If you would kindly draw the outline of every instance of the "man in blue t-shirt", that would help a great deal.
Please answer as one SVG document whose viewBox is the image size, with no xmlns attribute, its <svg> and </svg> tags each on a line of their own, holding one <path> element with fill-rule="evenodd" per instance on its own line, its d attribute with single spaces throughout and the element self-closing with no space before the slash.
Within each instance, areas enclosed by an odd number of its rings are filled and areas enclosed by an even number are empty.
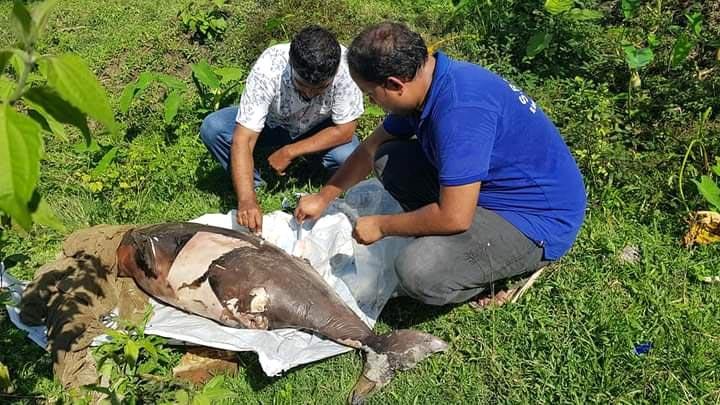
<svg viewBox="0 0 720 405">
<path fill-rule="evenodd" d="M 574 242 L 583 220 L 586 201 L 582 177 L 574 160 L 556 128 L 534 101 L 509 82 L 477 65 L 453 60 L 440 52 L 430 55 L 421 37 L 402 24 L 385 22 L 368 28 L 356 37 L 347 53 L 351 76 L 361 90 L 389 113 L 383 123 L 355 151 L 327 184 L 316 194 L 302 198 L 294 214 L 299 221 L 319 217 L 333 199 L 374 171 L 385 187 L 400 203 L 405 210 L 403 214 L 366 216 L 358 219 L 352 236 L 360 243 L 370 244 L 386 236 L 411 236 L 418 237 L 397 257 L 395 265 L 402 289 L 410 296 L 429 304 L 440 305 L 465 301 L 481 293 L 496 281 L 531 273 L 566 253 Z"/>
</svg>

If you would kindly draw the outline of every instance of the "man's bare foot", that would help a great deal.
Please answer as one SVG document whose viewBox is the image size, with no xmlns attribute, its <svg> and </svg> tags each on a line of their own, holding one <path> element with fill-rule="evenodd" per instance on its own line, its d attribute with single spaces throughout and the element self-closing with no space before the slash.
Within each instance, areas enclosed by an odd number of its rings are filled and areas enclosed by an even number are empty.
<svg viewBox="0 0 720 405">
<path fill-rule="evenodd" d="M 496 284 L 493 285 L 486 291 L 473 298 L 469 303 L 471 307 L 477 310 L 481 310 L 489 306 L 501 306 L 510 301 L 515 302 L 531 287 L 544 271 L 548 267 L 542 267 L 529 276 L 525 275 L 525 277 L 517 278 L 504 287 L 501 287 Z"/>
<path fill-rule="evenodd" d="M 510 301 L 521 286 L 518 286 L 514 288 L 504 289 L 497 291 L 493 295 L 491 292 L 483 293 L 474 298 L 469 304 L 471 307 L 477 310 L 481 310 L 490 306 L 501 306 Z"/>
</svg>

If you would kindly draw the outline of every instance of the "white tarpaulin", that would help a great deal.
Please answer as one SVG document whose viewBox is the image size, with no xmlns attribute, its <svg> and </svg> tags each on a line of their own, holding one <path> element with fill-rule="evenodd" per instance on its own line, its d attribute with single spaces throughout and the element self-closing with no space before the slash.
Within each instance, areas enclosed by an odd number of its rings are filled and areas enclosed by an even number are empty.
<svg viewBox="0 0 720 405">
<path fill-rule="evenodd" d="M 326 281 L 366 324 L 372 327 L 385 304 L 393 293 L 397 284 L 393 263 L 400 250 L 409 243 L 410 239 L 394 237 L 385 238 L 369 246 L 359 245 L 351 237 L 352 228 L 351 219 L 366 215 L 401 212 L 401 208 L 377 180 L 367 180 L 357 185 L 346 194 L 345 199 L 333 202 L 324 216 L 315 221 L 304 223 L 301 230 L 290 214 L 280 211 L 267 214 L 263 217 L 263 237 L 289 253 L 307 259 Z M 233 351 L 255 351 L 265 373 L 271 377 L 295 366 L 315 361 L 351 350 L 346 347 L 311 334 L 292 329 L 282 329 L 270 331 L 229 328 L 202 317 L 189 314 L 158 302 L 152 301 L 155 310 L 145 332 L 184 342 Z M 191 221 L 226 228 L 238 228 L 234 210 L 226 214 L 208 214 Z M 21 324 L 15 307 L 8 307 L 11 319 L 20 328 L 29 331 L 31 340 L 45 347 L 44 328 L 30 327 Z M 14 282 L 4 274 L 3 285 Z M 17 295 L 24 285 L 15 282 Z"/>
</svg>

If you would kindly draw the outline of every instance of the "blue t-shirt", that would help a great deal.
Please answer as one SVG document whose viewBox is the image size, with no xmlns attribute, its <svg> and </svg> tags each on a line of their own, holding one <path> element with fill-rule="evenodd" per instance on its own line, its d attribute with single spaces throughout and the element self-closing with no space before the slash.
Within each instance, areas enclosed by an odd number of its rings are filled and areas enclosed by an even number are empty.
<svg viewBox="0 0 720 405">
<path fill-rule="evenodd" d="M 438 51 L 431 86 L 421 113 L 414 116 L 388 115 L 382 126 L 391 135 L 406 138 L 416 135 L 427 158 L 438 171 L 440 184 L 444 186 L 457 186 L 482 181 L 477 205 L 498 213 L 538 245 L 544 247 L 545 260 L 556 260 L 568 251 L 575 239 L 583 220 L 586 201 L 583 180 L 576 163 L 556 128 L 536 103 L 516 87 L 497 75 L 477 65 L 453 60 Z"/>
</svg>

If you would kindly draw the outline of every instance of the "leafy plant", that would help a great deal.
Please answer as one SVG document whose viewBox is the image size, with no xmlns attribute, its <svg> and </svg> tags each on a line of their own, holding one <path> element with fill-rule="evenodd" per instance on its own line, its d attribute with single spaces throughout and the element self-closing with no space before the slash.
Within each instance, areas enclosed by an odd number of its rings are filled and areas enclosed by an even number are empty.
<svg viewBox="0 0 720 405">
<path fill-rule="evenodd" d="M 195 0 L 186 3 L 180 11 L 178 15 L 183 25 L 184 31 L 190 34 L 194 38 L 200 41 L 217 39 L 222 36 L 227 28 L 227 15 L 223 8 L 227 0 Z"/>
<path fill-rule="evenodd" d="M 142 72 L 135 82 L 125 87 L 121 95 L 119 106 L 121 112 L 127 113 L 134 98 L 139 95 L 149 87 L 152 83 L 156 82 L 165 88 L 164 105 L 164 122 L 167 124 L 171 123 L 177 113 L 182 101 L 182 96 L 187 90 L 187 86 L 185 82 L 175 77 L 166 74 L 154 72 Z"/>
<path fill-rule="evenodd" d="M 720 212 L 720 188 L 716 182 L 712 179 L 711 175 L 702 175 L 700 181 L 692 180 L 697 186 L 700 193 L 710 204 L 714 210 Z M 716 164 L 711 167 L 711 171 L 717 176 L 720 177 L 720 157 L 716 157 Z"/>
<path fill-rule="evenodd" d="M 574 0 L 546 0 L 544 7 L 545 11 L 549 14 L 549 19 L 546 30 L 533 34 L 529 40 L 526 47 L 526 56 L 533 58 L 549 47 L 553 38 L 552 32 L 556 26 L 567 23 L 563 19 L 570 21 L 585 21 L 601 19 L 603 14 L 594 10 L 574 7 Z"/>
<path fill-rule="evenodd" d="M 635 16 L 638 9 L 641 3 L 641 0 L 621 0 L 621 7 L 623 14 L 626 19 L 629 19 Z"/>
<path fill-rule="evenodd" d="M 214 111 L 230 104 L 242 91 L 244 86 L 242 80 L 244 73 L 243 69 L 236 67 L 222 67 L 214 68 L 209 65 L 206 60 L 201 60 L 199 63 L 191 65 L 193 82 L 195 83 L 198 93 L 201 99 L 202 108 L 198 111 L 203 114 Z"/>
<path fill-rule="evenodd" d="M 165 341 L 162 337 L 145 334 L 145 328 L 152 314 L 152 308 L 148 307 L 141 322 L 133 323 L 118 319 L 119 329 L 109 329 L 105 332 L 112 340 L 102 344 L 93 350 L 101 382 L 105 381 L 109 384 L 95 384 L 87 387 L 88 389 L 105 394 L 114 403 L 133 403 L 149 401 L 142 395 L 149 390 L 147 386 L 160 382 L 172 384 L 170 379 L 162 378 L 162 374 L 167 374 L 173 361 L 172 353 L 163 346 Z"/>
<path fill-rule="evenodd" d="M 50 133 L 64 135 L 64 125 L 68 124 L 77 128 L 83 134 L 86 144 L 90 144 L 90 132 L 87 120 L 88 116 L 101 123 L 110 131 L 116 131 L 117 127 L 103 87 L 81 58 L 73 54 L 58 55 L 42 55 L 36 52 L 36 44 L 47 23 L 49 13 L 57 0 L 50 0 L 37 4 L 30 10 L 21 0 L 14 0 L 11 18 L 11 27 L 19 41 L 15 47 L 0 49 L 0 211 L 8 215 L 25 230 L 29 230 L 33 222 L 60 228 L 62 224 L 55 218 L 47 203 L 38 193 L 38 182 L 40 174 L 40 163 L 43 153 L 43 134 Z"/>
<path fill-rule="evenodd" d="M 670 60 L 670 67 L 675 68 L 683 64 L 693 49 L 698 43 L 703 41 L 701 34 L 702 30 L 703 16 L 697 12 L 689 14 L 684 14 L 688 21 L 688 26 L 686 31 L 680 33 L 676 39 L 672 49 Z"/>
<path fill-rule="evenodd" d="M 684 173 L 694 146 L 698 144 L 703 161 L 707 162 L 707 154 L 703 142 L 706 130 L 707 123 L 712 113 L 712 108 L 708 108 L 705 112 L 701 114 L 697 125 L 696 134 L 694 138 L 687 147 L 680 169 L 678 177 L 678 186 L 680 197 L 684 203 L 686 199 L 683 189 Z M 706 198 L 706 200 L 716 207 L 720 209 L 720 190 L 710 176 L 701 176 L 701 182 L 693 180 L 701 194 Z M 716 158 L 717 164 L 710 168 L 716 175 L 720 176 L 720 158 Z"/>
<path fill-rule="evenodd" d="M 227 379 L 225 376 L 219 375 L 214 377 L 203 386 L 202 390 L 193 393 L 193 391 L 184 389 L 176 391 L 174 401 L 170 403 L 177 405 L 210 405 L 216 403 L 219 401 L 236 399 L 237 395 L 230 389 L 226 387 Z"/>
<path fill-rule="evenodd" d="M 192 79 L 200 98 L 201 107 L 195 110 L 202 115 L 216 110 L 231 103 L 242 90 L 242 78 L 245 72 L 239 67 L 223 67 L 213 68 L 204 59 L 199 63 L 191 65 Z M 183 96 L 188 90 L 186 83 L 180 79 L 166 74 L 154 72 L 142 72 L 136 81 L 125 87 L 120 99 L 120 109 L 123 113 L 127 113 L 134 98 L 140 95 L 153 83 L 157 83 L 164 88 L 164 124 L 170 124 L 177 114 L 183 100 Z"/>
</svg>

